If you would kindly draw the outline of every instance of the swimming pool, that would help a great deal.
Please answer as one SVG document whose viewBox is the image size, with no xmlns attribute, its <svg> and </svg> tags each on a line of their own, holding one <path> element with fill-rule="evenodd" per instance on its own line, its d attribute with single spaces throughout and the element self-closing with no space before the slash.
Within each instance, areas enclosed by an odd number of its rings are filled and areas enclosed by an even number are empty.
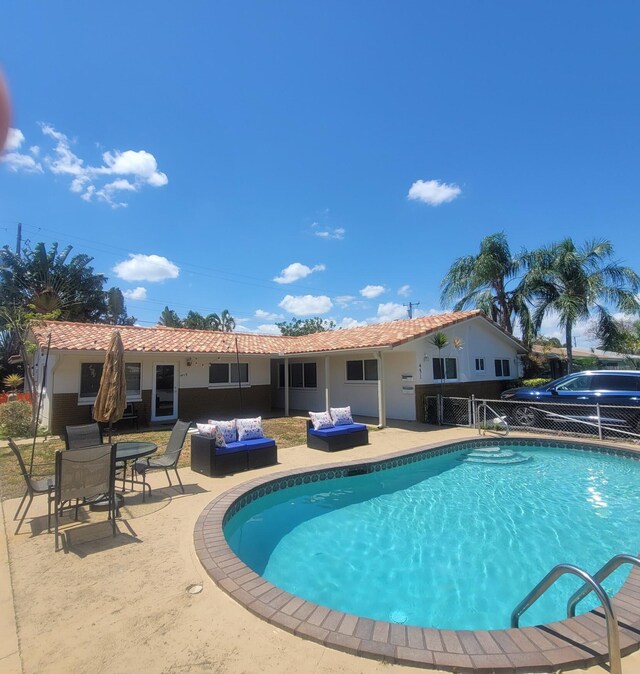
<svg viewBox="0 0 640 674">
<path fill-rule="evenodd" d="M 560 562 L 573 563 L 592 573 L 617 552 L 637 553 L 640 532 L 639 463 L 621 452 L 593 452 L 564 443 L 556 449 L 543 442 L 525 441 L 504 443 L 530 460 L 508 466 L 461 461 L 469 451 L 489 443 L 479 441 L 395 460 L 289 478 L 284 484 L 266 486 L 228 512 L 223 530 L 230 548 L 250 568 L 279 588 L 318 605 L 378 621 L 451 630 L 491 630 L 508 628 L 511 610 L 551 567 Z M 575 578 L 564 578 L 523 616 L 521 625 L 547 623 L 565 618 L 567 598 L 579 584 Z M 615 593 L 628 573 L 628 567 L 611 576 L 606 587 Z M 578 607 L 582 611 L 594 606 L 586 601 Z"/>
<path fill-rule="evenodd" d="M 376 455 L 375 448 L 370 446 L 371 458 L 304 468 L 286 469 L 286 456 L 280 471 L 266 470 L 244 482 L 232 484 L 226 491 L 219 491 L 204 508 L 193 527 L 195 552 L 209 577 L 218 587 L 256 617 L 296 636 L 348 653 L 405 665 L 468 672 L 491 671 L 510 674 L 525 670 L 552 672 L 608 662 L 607 640 L 604 616 L 598 609 L 567 619 L 545 625 L 496 630 L 454 630 L 410 625 L 400 613 L 387 620 L 375 620 L 310 601 L 277 586 L 249 567 L 230 549 L 225 532 L 231 533 L 243 511 L 273 494 L 283 492 L 312 483 L 325 484 L 344 477 L 356 480 L 368 473 L 390 474 L 397 468 L 439 459 L 455 453 L 477 451 L 494 444 L 496 440 L 480 439 L 476 437 L 435 443 L 389 455 Z M 640 569 L 633 568 L 612 601 L 619 622 L 621 652 L 623 656 L 640 648 Z M 588 441 L 553 440 L 509 437 L 503 443 L 514 451 L 534 454 L 527 463 L 535 461 L 536 454 L 553 444 L 562 450 L 589 452 L 595 460 L 609 456 L 624 458 L 627 469 L 635 471 L 640 452 L 630 448 L 599 447 Z M 607 490 L 587 488 L 588 500 L 601 511 L 611 507 L 605 498 Z M 429 435 L 438 438 L 440 432 Z"/>
</svg>

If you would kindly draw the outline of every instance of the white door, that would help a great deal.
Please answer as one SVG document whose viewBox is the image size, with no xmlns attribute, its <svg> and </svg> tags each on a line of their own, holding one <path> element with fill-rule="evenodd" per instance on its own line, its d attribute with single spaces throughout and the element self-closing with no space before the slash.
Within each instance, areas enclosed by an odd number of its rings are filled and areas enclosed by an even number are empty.
<svg viewBox="0 0 640 674">
<path fill-rule="evenodd" d="M 178 382 L 176 368 L 175 364 L 167 363 L 154 363 L 151 421 L 166 421 L 178 419 Z"/>
</svg>

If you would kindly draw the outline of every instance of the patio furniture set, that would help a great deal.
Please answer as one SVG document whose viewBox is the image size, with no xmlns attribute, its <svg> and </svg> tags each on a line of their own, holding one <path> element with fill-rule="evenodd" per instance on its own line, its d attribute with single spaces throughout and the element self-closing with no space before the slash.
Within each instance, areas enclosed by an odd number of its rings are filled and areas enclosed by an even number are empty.
<svg viewBox="0 0 640 674">
<path fill-rule="evenodd" d="M 9 446 L 15 455 L 27 487 L 13 520 L 20 518 L 15 534 L 20 530 L 35 495 L 46 494 L 48 501 L 47 530 L 51 530 L 51 514 L 55 515 L 55 550 L 59 549 L 59 521 L 67 508 L 74 507 L 77 521 L 79 507 L 107 510 L 114 537 L 116 533 L 115 519 L 123 500 L 122 494 L 116 492 L 116 480 L 122 481 L 122 492 L 140 484 L 143 500 L 152 493 L 146 475 L 152 471 L 164 470 L 170 486 L 174 487 L 169 471 L 173 470 L 181 490 L 185 491 L 177 469 L 179 460 L 191 422 L 178 421 L 174 426 L 164 453 L 153 457 L 157 450 L 155 443 L 135 441 L 104 443 L 100 424 L 94 423 L 65 427 L 65 450 L 56 451 L 55 474 L 39 478 L 33 478 L 33 465 L 28 470 L 15 442 L 9 437 Z M 197 424 L 198 433 L 191 436 L 191 468 L 196 472 L 210 476 L 219 476 L 274 465 L 278 462 L 276 441 L 263 435 L 261 417 L 253 419 L 212 420 L 207 424 Z M 350 408 L 332 408 L 327 412 L 311 413 L 307 425 L 307 447 L 326 451 L 336 451 L 369 443 L 367 425 L 352 422 Z"/>
</svg>

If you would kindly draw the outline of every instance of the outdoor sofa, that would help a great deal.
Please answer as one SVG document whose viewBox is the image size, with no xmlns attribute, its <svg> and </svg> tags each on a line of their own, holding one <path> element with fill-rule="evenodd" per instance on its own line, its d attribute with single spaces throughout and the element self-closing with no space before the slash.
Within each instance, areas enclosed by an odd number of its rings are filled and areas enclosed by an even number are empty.
<svg viewBox="0 0 640 674">
<path fill-rule="evenodd" d="M 315 430 L 310 419 L 307 422 L 307 447 L 327 451 L 337 451 L 354 447 L 368 444 L 368 429 L 365 424 L 357 423 L 345 424 L 337 426 Z"/>
<path fill-rule="evenodd" d="M 200 430 L 206 426 L 198 425 L 200 433 L 191 435 L 191 467 L 194 471 L 210 476 L 220 476 L 277 464 L 277 446 L 274 439 L 266 437 L 256 437 L 241 440 L 227 441 L 223 447 L 219 446 L 215 436 L 204 435 Z"/>
</svg>

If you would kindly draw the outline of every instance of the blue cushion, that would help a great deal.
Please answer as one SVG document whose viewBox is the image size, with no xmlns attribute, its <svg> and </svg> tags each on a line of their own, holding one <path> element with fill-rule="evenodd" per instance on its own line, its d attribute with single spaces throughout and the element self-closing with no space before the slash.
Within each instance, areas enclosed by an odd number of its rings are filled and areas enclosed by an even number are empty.
<svg viewBox="0 0 640 674">
<path fill-rule="evenodd" d="M 216 448 L 216 454 L 223 454 L 249 450 L 254 449 L 268 448 L 276 445 L 275 440 L 270 438 L 256 438 L 256 439 L 232 442 L 227 444 L 226 448 Z"/>
<path fill-rule="evenodd" d="M 308 429 L 308 433 L 319 437 L 329 437 L 362 431 L 367 429 L 366 424 L 354 423 L 352 424 L 347 424 L 338 426 L 331 428 L 322 429 L 317 431 L 312 428 Z"/>
<path fill-rule="evenodd" d="M 244 443 L 236 442 L 228 443 L 226 447 L 215 447 L 215 455 L 231 454 L 247 450 Z"/>
<path fill-rule="evenodd" d="M 270 447 L 275 446 L 276 444 L 275 440 L 270 438 L 266 438 L 258 438 L 247 440 L 243 440 L 241 444 L 243 444 L 247 450 L 267 448 Z"/>
</svg>

